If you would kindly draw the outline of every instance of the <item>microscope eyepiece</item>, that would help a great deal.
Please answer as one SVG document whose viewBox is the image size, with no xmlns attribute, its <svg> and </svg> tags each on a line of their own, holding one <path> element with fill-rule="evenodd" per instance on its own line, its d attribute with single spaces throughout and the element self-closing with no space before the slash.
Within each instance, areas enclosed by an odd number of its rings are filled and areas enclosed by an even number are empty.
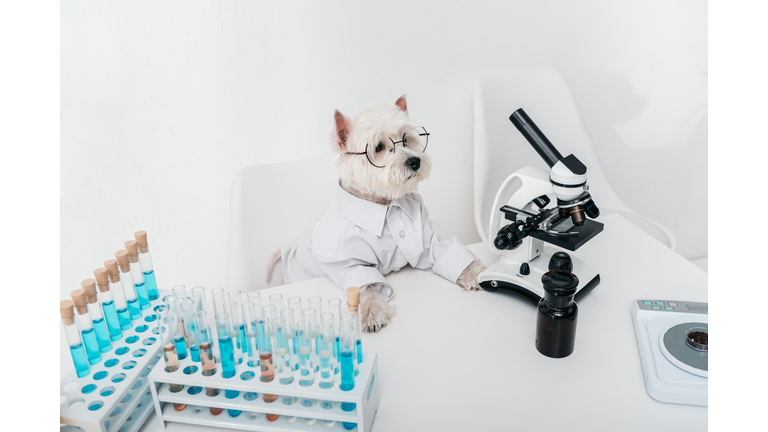
<svg viewBox="0 0 768 432">
<path fill-rule="evenodd" d="M 525 112 L 522 108 L 521 108 L 512 113 L 509 119 L 551 169 L 558 161 L 560 161 L 563 157 L 554 146 L 541 131 Z"/>
</svg>

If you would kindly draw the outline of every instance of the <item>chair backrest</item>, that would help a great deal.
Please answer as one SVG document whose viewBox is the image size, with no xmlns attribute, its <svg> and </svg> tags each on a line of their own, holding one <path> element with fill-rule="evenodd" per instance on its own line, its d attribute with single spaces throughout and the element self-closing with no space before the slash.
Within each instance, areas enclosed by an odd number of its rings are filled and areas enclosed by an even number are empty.
<svg viewBox="0 0 768 432">
<path fill-rule="evenodd" d="M 602 213 L 632 211 L 621 201 L 609 185 L 571 92 L 560 74 L 550 69 L 543 69 L 505 78 L 484 78 L 476 82 L 474 93 L 474 206 L 477 229 L 482 239 L 486 242 L 491 209 L 495 195 L 503 182 L 510 174 L 527 165 L 548 170 L 547 165 L 508 119 L 515 110 L 522 107 L 525 111 L 563 156 L 574 154 L 587 166 L 589 190 Z"/>
<path fill-rule="evenodd" d="M 246 292 L 284 284 L 279 262 L 275 268 L 270 284 L 265 281 L 267 263 L 273 252 L 283 244 L 310 230 L 313 222 L 328 209 L 336 195 L 336 186 L 338 179 L 335 162 L 339 155 L 331 154 L 324 156 L 281 163 L 247 166 L 236 174 L 231 191 L 227 267 L 227 289 L 239 289 Z"/>
</svg>

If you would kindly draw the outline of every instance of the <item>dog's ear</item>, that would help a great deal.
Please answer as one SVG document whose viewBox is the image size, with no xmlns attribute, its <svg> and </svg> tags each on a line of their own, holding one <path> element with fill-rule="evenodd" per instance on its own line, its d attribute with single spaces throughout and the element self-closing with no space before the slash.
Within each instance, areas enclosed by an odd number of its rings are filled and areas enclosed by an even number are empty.
<svg viewBox="0 0 768 432">
<path fill-rule="evenodd" d="M 335 134 L 334 151 L 341 152 L 346 151 L 347 147 L 347 140 L 349 136 L 350 132 L 350 127 L 351 121 L 339 111 L 335 110 L 334 118 L 335 120 Z"/>
<path fill-rule="evenodd" d="M 406 94 L 400 96 L 395 103 L 402 111 L 407 112 Z"/>
</svg>

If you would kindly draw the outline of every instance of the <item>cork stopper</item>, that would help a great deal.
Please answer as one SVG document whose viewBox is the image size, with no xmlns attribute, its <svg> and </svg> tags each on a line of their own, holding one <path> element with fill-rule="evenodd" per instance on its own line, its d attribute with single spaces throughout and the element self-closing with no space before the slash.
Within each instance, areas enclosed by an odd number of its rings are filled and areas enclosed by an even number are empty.
<svg viewBox="0 0 768 432">
<path fill-rule="evenodd" d="M 100 292 L 109 292 L 109 282 L 106 268 L 101 268 L 93 271 L 94 276 Z"/>
<path fill-rule="evenodd" d="M 96 297 L 96 282 L 93 278 L 89 278 L 82 281 L 81 284 L 82 289 L 86 292 L 86 298 L 91 297 Z M 95 303 L 89 300 L 88 300 L 89 303 Z"/>
<path fill-rule="evenodd" d="M 88 312 L 86 301 L 85 291 L 82 289 L 78 289 L 71 292 L 70 294 L 77 310 L 78 314 L 82 315 Z"/>
<path fill-rule="evenodd" d="M 64 300 L 60 302 L 60 310 L 61 316 L 64 321 L 66 325 L 74 324 L 74 311 L 73 304 L 72 300 Z"/>
<path fill-rule="evenodd" d="M 139 252 L 142 253 L 147 253 L 148 251 L 148 246 L 147 235 L 146 231 L 139 231 L 133 234 L 138 244 Z"/>
<path fill-rule="evenodd" d="M 138 244 L 136 240 L 129 240 L 124 243 L 127 253 L 128 251 L 129 259 L 130 263 L 135 263 L 139 262 L 138 253 L 139 255 L 138 248 Z"/>
<path fill-rule="evenodd" d="M 130 272 L 130 263 L 129 259 L 128 252 L 124 250 L 120 250 L 115 253 L 116 258 L 119 268 L 122 273 L 126 273 Z"/>
<path fill-rule="evenodd" d="M 360 291 L 361 291 L 359 287 L 351 287 L 347 289 L 347 298 L 348 308 L 350 312 L 357 312 L 358 306 L 359 305 Z"/>
<path fill-rule="evenodd" d="M 112 283 L 116 283 L 120 281 L 119 271 L 118 269 L 117 260 L 113 259 L 104 262 L 104 265 L 109 275 L 109 279 Z"/>
</svg>

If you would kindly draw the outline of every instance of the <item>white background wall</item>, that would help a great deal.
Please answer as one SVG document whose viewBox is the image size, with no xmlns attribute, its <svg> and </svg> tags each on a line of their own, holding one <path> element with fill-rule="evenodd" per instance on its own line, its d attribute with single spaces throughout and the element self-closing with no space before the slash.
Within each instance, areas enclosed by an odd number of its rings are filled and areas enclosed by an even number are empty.
<svg viewBox="0 0 768 432">
<path fill-rule="evenodd" d="M 556 68 L 570 85 L 615 192 L 633 209 L 668 226 L 678 238 L 680 254 L 692 259 L 707 253 L 707 3 L 702 1 L 514 1 L 498 2 L 410 1 L 360 2 L 133 1 L 129 2 L 73 1 L 61 2 L 61 295 L 63 299 L 139 230 L 147 230 L 160 285 L 223 286 L 225 282 L 229 191 L 234 174 L 243 167 L 325 154 L 334 107 L 349 115 L 369 104 L 393 101 L 407 92 L 411 116 L 433 133 L 429 149 L 435 165 L 432 178 L 420 188 L 444 236 L 458 235 L 466 244 L 478 241 L 472 210 L 472 91 L 474 79 L 486 75 L 502 75 L 543 66 Z"/>
</svg>

